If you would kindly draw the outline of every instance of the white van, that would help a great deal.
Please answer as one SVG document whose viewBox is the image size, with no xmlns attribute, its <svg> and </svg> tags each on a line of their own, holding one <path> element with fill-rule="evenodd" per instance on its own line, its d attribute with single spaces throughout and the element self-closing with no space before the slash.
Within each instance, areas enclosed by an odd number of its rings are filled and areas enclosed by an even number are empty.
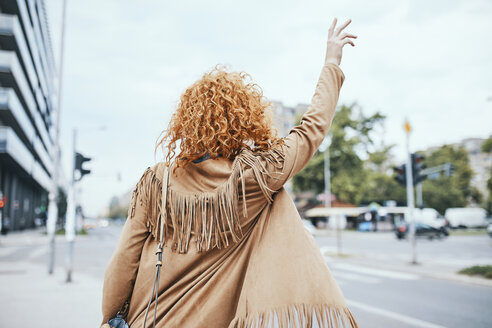
<svg viewBox="0 0 492 328">
<path fill-rule="evenodd" d="M 487 212 L 482 208 L 448 208 L 445 213 L 445 217 L 449 223 L 452 228 L 464 227 L 469 228 L 474 228 L 483 227 L 487 226 Z"/>
<path fill-rule="evenodd" d="M 418 209 L 414 209 L 414 215 L 416 222 L 418 222 L 429 225 L 437 229 L 440 229 L 446 227 L 447 223 L 446 224 L 446 219 L 441 215 L 440 215 L 438 211 L 433 208 L 426 208 L 420 209 L 416 208 Z"/>
</svg>

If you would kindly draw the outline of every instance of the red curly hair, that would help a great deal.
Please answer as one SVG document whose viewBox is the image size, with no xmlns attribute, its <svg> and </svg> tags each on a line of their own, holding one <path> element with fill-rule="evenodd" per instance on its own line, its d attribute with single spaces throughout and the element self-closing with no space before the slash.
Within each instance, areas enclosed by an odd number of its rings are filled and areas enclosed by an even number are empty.
<svg viewBox="0 0 492 328">
<path fill-rule="evenodd" d="M 161 144 L 163 149 L 167 148 L 166 162 L 170 163 L 171 159 L 175 159 L 175 168 L 184 166 L 208 153 L 211 159 L 221 157 L 233 160 L 244 147 L 254 151 L 264 151 L 270 149 L 274 143 L 282 143 L 282 139 L 277 137 L 277 131 L 273 128 L 271 120 L 271 104 L 264 99 L 262 89 L 256 83 L 248 83 L 245 79 L 251 79 L 247 73 L 241 72 L 228 72 L 222 68 L 217 66 L 205 74 L 182 94 L 178 106 L 169 123 L 168 129 L 163 131 L 164 135 L 156 144 L 156 150 Z M 176 149 L 179 141 L 180 152 L 176 156 Z"/>
</svg>

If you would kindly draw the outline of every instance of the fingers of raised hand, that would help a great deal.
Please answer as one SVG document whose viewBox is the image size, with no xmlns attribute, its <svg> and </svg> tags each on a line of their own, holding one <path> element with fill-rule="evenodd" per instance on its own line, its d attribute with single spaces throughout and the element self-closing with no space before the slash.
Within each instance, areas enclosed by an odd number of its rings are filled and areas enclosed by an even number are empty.
<svg viewBox="0 0 492 328">
<path fill-rule="evenodd" d="M 353 39 L 357 38 L 357 36 L 353 34 L 347 33 L 342 33 L 344 34 L 340 35 L 340 38 L 338 39 L 343 40 L 347 38 L 353 38 Z"/>
<path fill-rule="evenodd" d="M 344 40 L 342 45 L 349 44 L 353 46 L 355 46 L 354 42 L 350 39 L 348 39 L 348 38 Z"/>
<path fill-rule="evenodd" d="M 342 31 L 351 23 L 351 19 L 348 19 L 347 21 L 337 28 L 334 32 L 334 34 L 338 36 L 341 32 Z"/>
<path fill-rule="evenodd" d="M 331 37 L 333 35 L 335 27 L 336 27 L 337 22 L 337 18 L 334 18 L 334 19 L 329 29 L 329 35 L 327 36 Z"/>
</svg>

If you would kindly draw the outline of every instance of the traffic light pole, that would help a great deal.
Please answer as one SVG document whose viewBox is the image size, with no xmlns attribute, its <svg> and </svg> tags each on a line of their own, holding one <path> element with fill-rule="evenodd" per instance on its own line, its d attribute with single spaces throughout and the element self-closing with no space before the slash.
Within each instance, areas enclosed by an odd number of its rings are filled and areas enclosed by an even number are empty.
<svg viewBox="0 0 492 328">
<path fill-rule="evenodd" d="M 331 183 L 330 160 L 330 147 L 332 138 L 329 133 L 325 138 L 326 148 L 324 151 L 324 175 L 325 193 L 325 197 L 324 202 L 325 208 L 331 208 Z M 328 219 L 331 220 L 336 220 L 336 225 L 337 247 L 337 254 L 340 255 L 342 254 L 341 217 L 337 215 L 337 216 L 334 215 Z"/>
<path fill-rule="evenodd" d="M 409 214 L 410 228 L 410 234 L 412 249 L 412 264 L 417 264 L 416 238 L 416 230 L 414 214 L 415 202 L 414 197 L 413 182 L 412 165 L 412 161 L 409 142 L 410 136 L 410 131 L 408 131 L 406 141 L 407 154 L 406 169 L 406 181 L 407 201 L 407 205 Z"/>
<path fill-rule="evenodd" d="M 417 203 L 417 207 L 419 208 L 423 208 L 424 204 L 423 203 L 422 188 L 422 184 L 420 181 L 416 186 Z"/>
<path fill-rule="evenodd" d="M 73 253 L 75 234 L 76 205 L 76 182 L 75 178 L 76 164 L 76 147 L 77 131 L 74 127 L 73 134 L 73 158 L 72 177 L 71 182 L 69 187 L 65 228 L 65 236 L 67 241 L 68 247 L 67 255 L 66 260 L 66 282 L 72 282 L 73 257 Z"/>
</svg>

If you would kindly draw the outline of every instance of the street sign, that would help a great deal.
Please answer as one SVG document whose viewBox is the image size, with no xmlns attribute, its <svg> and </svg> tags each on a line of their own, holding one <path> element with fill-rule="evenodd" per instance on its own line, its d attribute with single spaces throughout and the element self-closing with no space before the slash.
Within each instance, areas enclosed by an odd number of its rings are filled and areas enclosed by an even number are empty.
<svg viewBox="0 0 492 328">
<path fill-rule="evenodd" d="M 404 128 L 407 134 L 410 134 L 412 129 L 410 124 L 408 120 L 406 120 L 404 124 Z"/>
</svg>

